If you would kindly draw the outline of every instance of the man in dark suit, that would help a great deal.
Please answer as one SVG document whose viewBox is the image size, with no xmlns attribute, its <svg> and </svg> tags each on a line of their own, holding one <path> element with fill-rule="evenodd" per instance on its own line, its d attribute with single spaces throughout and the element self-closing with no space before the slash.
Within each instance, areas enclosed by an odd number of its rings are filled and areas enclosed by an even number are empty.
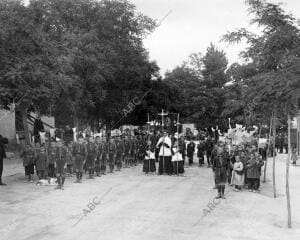
<svg viewBox="0 0 300 240">
<path fill-rule="evenodd" d="M 7 138 L 3 138 L 1 134 L 0 137 L 0 186 L 2 186 L 7 185 L 2 182 L 3 165 L 3 159 L 7 157 L 6 156 L 4 145 L 8 143 L 8 142 Z"/>
</svg>

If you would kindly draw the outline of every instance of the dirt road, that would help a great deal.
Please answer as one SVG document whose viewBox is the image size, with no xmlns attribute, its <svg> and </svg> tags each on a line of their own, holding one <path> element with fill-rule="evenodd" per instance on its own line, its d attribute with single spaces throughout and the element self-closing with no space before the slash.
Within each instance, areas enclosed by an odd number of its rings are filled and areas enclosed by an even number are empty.
<svg viewBox="0 0 300 240">
<path fill-rule="evenodd" d="M 286 155 L 282 155 L 278 158 L 277 169 L 278 198 L 274 199 L 272 193 L 271 172 L 269 168 L 268 182 L 262 185 L 260 194 L 244 191 L 240 193 L 233 192 L 230 187 L 226 186 L 226 200 L 214 201 L 217 192 L 212 189 L 213 183 L 211 168 L 186 168 L 186 177 L 144 175 L 141 170 L 141 166 L 123 170 L 94 180 L 84 179 L 82 184 L 74 183 L 75 178 L 67 178 L 64 191 L 54 190 L 54 186 L 38 186 L 28 183 L 23 183 L 24 177 L 22 173 L 9 173 L 5 179 L 8 186 L 0 188 L 0 240 L 33 240 L 74 239 L 83 240 L 87 239 L 116 240 L 140 240 L 215 239 L 273 239 L 299 239 L 300 233 L 300 168 L 291 166 L 291 183 L 293 215 L 293 230 L 286 230 L 286 210 L 284 176 L 284 163 Z"/>
</svg>

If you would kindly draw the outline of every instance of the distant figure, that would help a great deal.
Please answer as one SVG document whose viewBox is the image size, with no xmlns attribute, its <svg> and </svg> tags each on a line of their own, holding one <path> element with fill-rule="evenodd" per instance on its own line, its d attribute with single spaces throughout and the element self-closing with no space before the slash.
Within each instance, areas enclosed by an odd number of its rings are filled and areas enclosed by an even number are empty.
<svg viewBox="0 0 300 240">
<path fill-rule="evenodd" d="M 7 185 L 2 182 L 3 165 L 3 159 L 7 157 L 6 156 L 4 145 L 8 143 L 8 142 L 7 138 L 3 138 L 1 134 L 0 137 L 0 186 L 2 186 Z"/>
<path fill-rule="evenodd" d="M 189 166 L 192 166 L 193 164 L 193 160 L 195 149 L 196 146 L 194 142 L 189 137 L 188 141 L 189 139 L 189 143 L 187 145 L 187 155 L 189 163 Z"/>
</svg>

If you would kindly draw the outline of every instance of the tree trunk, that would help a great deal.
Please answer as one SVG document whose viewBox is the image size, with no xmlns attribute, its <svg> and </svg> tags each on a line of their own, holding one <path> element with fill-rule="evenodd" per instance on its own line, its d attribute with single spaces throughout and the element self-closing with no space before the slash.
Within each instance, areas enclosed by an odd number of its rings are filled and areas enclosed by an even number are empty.
<svg viewBox="0 0 300 240">
<path fill-rule="evenodd" d="M 286 188 L 287 206 L 287 210 L 288 224 L 288 228 L 291 228 L 291 208 L 290 199 L 289 182 L 289 164 L 291 157 L 291 119 L 289 114 L 288 116 L 288 154 L 286 162 Z"/>
<path fill-rule="evenodd" d="M 24 129 L 25 142 L 26 144 L 30 144 L 31 142 L 30 136 L 29 135 L 29 131 L 27 119 L 27 109 L 26 107 L 22 107 L 20 108 L 22 119 L 22 121 Z"/>
<path fill-rule="evenodd" d="M 267 166 L 268 158 L 270 150 L 271 138 L 272 131 L 273 119 L 273 111 L 272 114 L 270 121 L 270 125 L 269 138 L 269 142 L 266 154 L 266 159 L 264 169 L 264 173 L 263 182 L 266 182 L 266 174 Z"/>
<path fill-rule="evenodd" d="M 273 139 L 272 137 L 273 141 L 272 143 L 273 145 L 273 189 L 274 197 L 275 199 L 277 195 L 276 194 L 276 190 L 275 173 L 275 166 L 276 154 L 275 156 L 276 152 L 275 146 L 276 130 L 276 115 L 274 112 L 273 119 Z"/>
</svg>

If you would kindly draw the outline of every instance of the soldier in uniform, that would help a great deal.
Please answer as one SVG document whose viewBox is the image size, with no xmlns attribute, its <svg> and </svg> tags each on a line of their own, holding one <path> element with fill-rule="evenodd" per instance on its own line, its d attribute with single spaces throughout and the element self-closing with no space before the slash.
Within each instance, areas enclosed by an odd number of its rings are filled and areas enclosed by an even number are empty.
<svg viewBox="0 0 300 240">
<path fill-rule="evenodd" d="M 127 135 L 125 135 L 124 146 L 124 156 L 125 168 L 128 168 L 130 164 L 130 158 L 131 148 L 131 144 L 129 138 L 129 136 Z"/>
<path fill-rule="evenodd" d="M 208 167 L 212 166 L 211 165 L 212 151 L 214 147 L 214 145 L 213 141 L 209 135 L 205 143 L 206 154 Z"/>
<path fill-rule="evenodd" d="M 109 163 L 110 173 L 113 173 L 115 162 L 117 154 L 116 144 L 114 138 L 110 137 L 108 147 L 108 159 Z"/>
<path fill-rule="evenodd" d="M 96 175 L 97 177 L 101 177 L 101 147 L 100 138 L 98 135 L 95 139 L 96 156 L 95 165 L 95 169 Z"/>
<path fill-rule="evenodd" d="M 55 142 L 52 141 L 50 144 L 50 146 L 48 150 L 47 149 L 48 157 L 48 177 L 54 178 L 55 176 L 55 157 L 56 151 L 55 146 Z"/>
<path fill-rule="evenodd" d="M 77 142 L 73 145 L 73 155 L 75 156 L 74 167 L 74 168 L 76 172 L 76 178 L 77 178 L 76 182 L 80 183 L 82 179 L 83 166 L 85 162 L 87 154 L 87 149 L 85 143 L 84 145 L 84 140 L 82 136 L 80 135 Z"/>
<path fill-rule="evenodd" d="M 101 172 L 104 176 L 106 173 L 105 174 L 106 170 L 106 166 L 108 158 L 108 145 L 105 135 L 102 139 L 102 141 L 100 147 L 100 155 L 101 163 L 100 170 L 101 168 Z"/>
<path fill-rule="evenodd" d="M 139 163 L 143 163 L 143 162 L 145 158 L 146 153 L 147 143 L 144 136 L 141 136 L 138 142 L 138 161 Z"/>
<path fill-rule="evenodd" d="M 48 158 L 47 154 L 45 150 L 45 147 L 42 145 L 39 150 L 36 156 L 35 162 L 36 166 L 36 170 L 38 177 L 40 180 L 45 178 L 45 173 L 47 166 L 47 158 Z"/>
<path fill-rule="evenodd" d="M 215 174 L 215 182 L 217 186 L 218 192 L 218 194 L 216 198 L 221 198 L 225 199 L 224 193 L 225 191 L 225 183 L 226 185 L 228 179 L 227 176 L 228 171 L 230 167 L 230 162 L 228 154 L 225 152 L 224 147 L 220 142 L 217 148 L 216 153 L 217 154 L 213 154 L 212 165 L 213 170 Z"/>
<path fill-rule="evenodd" d="M 58 141 L 57 143 L 56 150 L 56 158 L 55 156 L 56 162 L 55 160 L 56 167 L 57 179 L 58 185 L 56 189 L 61 189 L 61 190 L 65 189 L 63 187 L 65 180 L 65 169 L 67 157 L 67 150 L 62 141 Z"/>
<path fill-rule="evenodd" d="M 94 178 L 95 160 L 97 156 L 97 151 L 96 146 L 93 139 L 91 138 L 88 139 L 87 148 L 87 153 L 86 166 L 89 174 L 89 178 L 91 179 L 95 179 Z"/>
<path fill-rule="evenodd" d="M 34 168 L 35 152 L 34 147 L 29 145 L 26 145 L 25 149 L 22 154 L 23 160 L 23 165 L 25 169 L 25 176 L 28 176 L 28 180 L 24 181 L 27 182 L 33 182 L 32 176 L 34 173 Z"/>
<path fill-rule="evenodd" d="M 132 136 L 129 138 L 131 147 L 130 150 L 130 166 L 133 166 L 137 164 L 135 162 L 136 158 L 136 143 L 134 137 L 135 136 Z"/>
<path fill-rule="evenodd" d="M 203 141 L 204 140 L 200 140 L 198 145 L 197 146 L 197 156 L 199 159 L 199 167 L 202 167 L 204 164 L 204 157 L 205 149 L 205 145 Z"/>
<path fill-rule="evenodd" d="M 120 171 L 122 167 L 122 160 L 124 156 L 125 150 L 124 141 L 121 140 L 119 135 L 118 137 L 117 135 L 116 148 L 116 161 L 117 171 Z"/>
<path fill-rule="evenodd" d="M 66 159 L 67 163 L 67 174 L 72 177 L 73 169 L 74 160 L 73 157 L 73 153 L 72 148 L 73 150 L 73 143 L 71 142 L 66 143 L 68 144 L 66 149 L 67 153 Z"/>
</svg>

